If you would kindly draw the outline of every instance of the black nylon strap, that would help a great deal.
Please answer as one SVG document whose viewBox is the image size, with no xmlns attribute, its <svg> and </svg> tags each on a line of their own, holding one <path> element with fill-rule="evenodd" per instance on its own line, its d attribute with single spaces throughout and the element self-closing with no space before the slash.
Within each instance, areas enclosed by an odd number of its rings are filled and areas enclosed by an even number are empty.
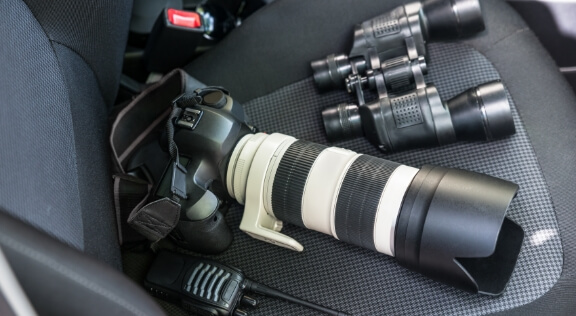
<svg viewBox="0 0 576 316">
<path fill-rule="evenodd" d="M 147 182 L 132 176 L 119 174 L 121 175 L 114 175 L 114 200 L 116 215 L 118 235 L 119 241 L 121 245 L 128 242 L 134 242 L 143 240 L 142 236 L 133 228 L 127 223 L 128 217 L 133 211 L 141 208 L 147 200 L 152 186 Z"/>
<path fill-rule="evenodd" d="M 187 199 L 186 178 L 186 168 L 180 164 L 178 148 L 174 140 L 174 122 L 180 115 L 183 109 L 178 106 L 177 101 L 174 101 L 172 111 L 166 124 L 166 128 L 168 140 L 169 151 L 173 161 L 173 170 L 171 187 L 171 191 L 173 195 L 171 199 L 178 203 L 179 203 L 181 199 Z"/>
<path fill-rule="evenodd" d="M 172 110 L 166 124 L 166 129 L 168 141 L 169 151 L 173 161 L 173 170 L 171 186 L 172 198 L 175 202 L 179 203 L 181 199 L 187 199 L 186 178 L 186 168 L 181 165 L 180 161 L 178 148 L 174 138 L 176 120 L 181 116 L 184 108 L 197 106 L 202 103 L 202 97 L 217 90 L 229 95 L 228 91 L 221 87 L 215 86 L 211 86 L 209 87 L 199 88 L 190 93 L 184 93 L 182 94 L 172 101 Z"/>
<path fill-rule="evenodd" d="M 144 180 L 125 174 L 128 162 L 144 141 L 153 131 L 158 129 L 167 120 L 166 128 L 169 136 L 170 152 L 172 157 L 178 157 L 178 151 L 173 140 L 174 130 L 173 119 L 178 117 L 182 109 L 174 104 L 174 98 L 178 96 L 192 96 L 196 94 L 182 92 L 195 90 L 201 84 L 191 78 L 181 70 L 176 70 L 170 73 L 136 97 L 132 102 L 120 111 L 114 119 L 110 139 L 114 155 L 114 160 L 117 171 L 123 173 L 114 176 L 114 198 L 119 238 L 121 244 L 128 242 L 143 240 L 142 235 L 153 241 L 163 238 L 177 225 L 180 214 L 179 198 L 186 193 L 185 185 L 181 190 L 181 196 L 174 194 L 172 199 L 155 201 L 147 205 L 153 185 L 149 179 Z M 173 176 L 177 183 L 185 183 L 185 169 L 178 163 L 177 172 Z M 186 99 L 186 103 L 194 102 Z M 171 103 L 173 108 L 170 110 Z"/>
<path fill-rule="evenodd" d="M 179 164 L 179 155 L 177 146 L 174 140 L 174 120 L 179 117 L 183 110 L 174 103 L 173 108 L 169 117 L 166 124 L 166 128 L 168 140 L 169 151 L 172 159 L 178 159 Z"/>
<path fill-rule="evenodd" d="M 135 209 L 131 212 L 127 222 L 137 231 L 151 241 L 155 242 L 167 236 L 176 226 L 180 217 L 180 204 L 168 198 L 164 198 L 152 202 L 139 209 Z"/>
<path fill-rule="evenodd" d="M 114 194 L 119 238 L 120 244 L 143 241 L 145 237 L 151 241 L 155 242 L 167 236 L 174 228 L 178 222 L 180 215 L 180 204 L 167 198 L 144 205 L 149 198 L 153 186 L 147 182 L 132 176 L 126 175 L 116 175 L 114 178 Z"/>
</svg>

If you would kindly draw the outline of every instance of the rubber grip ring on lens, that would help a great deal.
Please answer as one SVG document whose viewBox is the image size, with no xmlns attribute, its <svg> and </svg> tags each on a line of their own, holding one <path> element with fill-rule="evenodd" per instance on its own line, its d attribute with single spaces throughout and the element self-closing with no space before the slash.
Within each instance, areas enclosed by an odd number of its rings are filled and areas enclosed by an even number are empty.
<svg viewBox="0 0 576 316">
<path fill-rule="evenodd" d="M 301 211 L 302 199 L 307 178 L 314 162 L 320 153 L 327 147 L 319 144 L 298 140 L 292 144 L 284 154 L 276 172 L 273 184 L 272 195 L 272 206 L 274 215 L 279 219 L 305 228 L 302 218 Z"/>
<path fill-rule="evenodd" d="M 374 224 L 381 196 L 388 180 L 390 176 L 393 172 L 400 164 L 367 155 L 362 155 L 355 160 L 350 167 L 347 172 L 339 192 L 335 213 L 335 228 L 339 239 L 368 249 L 376 251 L 374 240 Z"/>
</svg>

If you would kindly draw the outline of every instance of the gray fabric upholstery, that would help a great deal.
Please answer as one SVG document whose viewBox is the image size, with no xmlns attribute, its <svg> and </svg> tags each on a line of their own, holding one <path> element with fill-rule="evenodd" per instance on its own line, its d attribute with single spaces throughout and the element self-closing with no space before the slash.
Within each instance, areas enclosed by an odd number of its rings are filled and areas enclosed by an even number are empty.
<svg viewBox="0 0 576 316">
<path fill-rule="evenodd" d="M 576 307 L 574 298 L 576 294 L 576 181 L 576 145 L 576 98 L 570 86 L 557 70 L 556 65 L 541 45 L 535 35 L 514 14 L 505 16 L 514 27 L 489 40 L 484 37 L 468 42 L 484 54 L 498 70 L 515 102 L 531 141 L 547 184 L 549 193 L 554 204 L 562 241 L 563 261 L 562 275 L 554 287 L 539 299 L 509 312 L 514 315 L 538 314 L 571 315 Z M 499 20 L 493 19 L 487 22 L 496 24 Z M 508 12 L 504 11 L 496 16 L 503 15 Z"/>
<path fill-rule="evenodd" d="M 531 221 L 544 212 L 541 203 L 547 200 L 558 221 L 557 227 L 536 224 L 533 228 L 550 229 L 556 255 L 549 253 L 542 254 L 542 258 L 556 267 L 551 277 L 535 281 L 545 290 L 519 298 L 511 305 L 503 305 L 499 308 L 480 309 L 473 313 L 499 311 L 512 314 L 550 313 L 559 315 L 571 313 L 575 307 L 576 279 L 575 235 L 576 219 L 574 198 L 576 173 L 576 150 L 574 144 L 576 137 L 576 98 L 565 80 L 558 72 L 552 60 L 518 15 L 502 1 L 481 1 L 488 30 L 464 43 L 486 57 L 503 80 L 517 109 L 517 124 L 523 124 L 528 147 L 533 147 L 533 154 L 486 159 L 484 163 L 494 167 L 505 166 L 509 169 L 525 165 L 526 158 L 532 155 L 535 159 L 529 168 L 530 172 L 541 175 L 539 184 L 528 181 L 523 185 L 539 191 L 541 195 L 533 195 L 528 203 L 520 208 L 525 219 Z M 353 24 L 371 17 L 404 1 L 318 1 L 278 1 L 256 13 L 212 51 L 190 64 L 186 70 L 207 84 L 225 85 L 236 98 L 250 105 L 261 104 L 252 114 L 256 124 L 265 126 L 270 133 L 292 125 L 286 119 L 289 105 L 291 111 L 308 111 L 307 106 L 316 107 L 318 102 L 304 93 L 282 93 L 310 76 L 309 61 L 325 57 L 328 53 L 345 53 L 349 49 Z M 408 296 L 402 304 L 393 305 L 385 299 L 390 293 L 374 294 L 367 297 L 385 310 L 392 305 L 396 307 L 386 310 L 394 314 L 407 313 L 430 314 L 439 310 L 415 309 L 405 304 L 421 306 L 417 296 Z M 322 125 L 319 112 L 316 117 L 306 119 L 317 124 L 314 130 L 307 129 L 312 123 L 300 123 L 302 131 L 295 136 L 321 141 Z M 451 310 L 456 314 L 468 312 L 478 304 L 471 302 L 476 299 L 463 297 L 462 301 L 467 303 L 466 308 Z M 292 291 L 312 291 L 330 301 L 330 295 L 323 290 L 293 286 Z M 541 275 L 541 265 L 524 266 L 526 275 Z M 369 269 L 374 265 L 359 263 L 359 256 L 344 262 L 357 262 L 356 268 Z M 242 254 L 226 256 L 229 263 L 242 262 Z M 276 108 L 279 99 L 290 98 L 291 104 Z M 323 96 L 336 101 L 341 100 L 334 93 Z M 318 266 L 309 277 L 322 273 L 323 269 Z M 356 289 L 362 286 L 360 282 L 344 285 Z M 343 300 L 343 296 L 334 304 L 345 309 L 346 303 L 338 304 Z M 495 143 L 485 145 L 493 150 L 501 146 Z M 447 164 L 454 163 L 454 157 L 445 156 Z M 290 288 L 291 280 L 278 281 Z M 447 51 L 439 46 L 438 57 Z M 407 283 L 417 282 L 410 278 L 404 278 Z M 437 306 L 437 301 L 426 301 L 433 306 Z M 263 97 L 266 104 L 254 99 Z M 297 266 L 292 269 L 299 271 L 304 266 Z M 427 155 L 423 158 L 437 161 Z M 275 273 L 274 280 L 281 280 Z M 439 83 L 439 91 L 445 88 Z M 511 310 L 512 305 L 521 306 Z M 467 77 L 461 74 L 460 81 Z M 343 146 L 354 146 L 346 142 Z M 501 150 L 509 150 L 505 145 Z"/>
<path fill-rule="evenodd" d="M 126 39 L 130 1 L 84 2 L 60 2 L 7 0 L 0 2 L 0 33 L 3 43 L 0 49 L 0 164 L 0 244 L 35 309 L 42 315 L 159 315 L 163 313 L 144 291 L 117 272 L 121 266 L 113 204 L 108 137 L 108 110 L 115 98 Z M 21 222 L 31 225 L 59 240 L 59 242 Z"/>
<path fill-rule="evenodd" d="M 496 44 L 484 53 L 492 62 L 499 71 L 518 107 L 520 115 L 524 123 L 548 186 L 548 190 L 554 205 L 559 226 L 564 260 L 562 274 L 555 286 L 541 298 L 516 310 L 511 311 L 511 314 L 519 315 L 534 314 L 563 315 L 572 314 L 576 306 L 574 298 L 576 294 L 576 202 L 575 198 L 576 186 L 576 145 L 576 98 L 572 89 L 556 69 L 556 65 L 539 43 L 537 39 L 530 30 L 522 30 L 517 32 Z"/>
<path fill-rule="evenodd" d="M 68 95 L 73 126 L 75 155 L 78 181 L 77 187 L 79 196 L 80 209 L 75 211 L 80 214 L 83 225 L 83 249 L 88 253 L 104 260 L 113 262 L 115 266 L 119 268 L 117 255 L 118 247 L 111 180 L 111 165 L 108 138 L 109 129 L 107 123 L 108 114 L 107 107 L 102 95 L 99 91 L 97 81 L 93 73 L 81 57 L 67 47 L 53 42 L 54 49 L 60 62 L 61 68 L 68 91 Z"/>
<path fill-rule="evenodd" d="M 24 3 L 18 0 L 9 0 L 0 3 L 1 9 L 5 17 L 0 20 L 1 39 L 11 45 L 2 45 L 0 49 L 2 60 L 0 71 L 2 75 L 2 106 L 0 106 L 0 128 L 1 166 L 0 199 L 1 207 L 28 222 L 44 228 L 60 239 L 81 250 L 84 244 L 83 223 L 79 215 L 80 203 L 72 118 L 69 107 L 68 92 L 51 44 L 45 36 L 41 27 L 29 11 Z"/>
<path fill-rule="evenodd" d="M 121 277 L 44 236 L 31 232 L 1 212 L 6 212 L 115 267 L 120 265 L 114 224 L 108 158 L 106 112 L 116 93 L 130 10 L 130 1 L 73 2 L 69 1 L 7 0 L 0 2 L 0 36 L 7 45 L 0 46 L 0 175 L 0 239 L 25 286 L 36 297 L 35 305 L 56 315 L 62 298 L 72 303 L 69 313 L 82 313 L 82 299 L 95 298 L 93 306 L 113 306 L 106 314 L 161 313 L 134 285 L 124 283 Z M 515 123 L 524 125 L 515 137 L 497 143 L 477 145 L 492 154 L 469 163 L 473 150 L 461 144 L 442 149 L 402 154 L 393 159 L 412 164 L 431 162 L 466 167 L 522 182 L 527 196 L 519 196 L 510 213 L 533 233 L 541 228 L 552 232 L 541 249 L 525 249 L 509 293 L 493 301 L 457 292 L 399 267 L 392 259 L 292 226 L 287 226 L 285 231 L 306 245 L 306 253 L 296 254 L 251 239 L 237 230 L 240 212 L 233 209 L 227 220 L 235 227 L 235 244 L 222 258 L 245 269 L 249 276 L 296 295 L 344 310 L 379 314 L 480 313 L 500 311 L 517 315 L 534 313 L 567 314 L 576 308 L 576 249 L 575 180 L 576 98 L 545 51 L 518 16 L 501 1 L 483 1 L 488 31 L 466 42 L 471 50 L 488 58 L 492 70 L 504 80 L 516 108 Z M 245 102 L 256 123 L 272 131 L 280 131 L 286 120 L 274 106 L 296 109 L 314 102 L 309 62 L 335 52 L 346 52 L 350 45 L 352 25 L 405 1 L 329 0 L 303 1 L 276 1 L 248 20 L 216 48 L 187 67 L 201 82 L 226 86 L 238 100 Z M 284 131 L 309 140 L 322 141 L 320 118 L 304 111 L 299 116 L 308 123 L 294 122 Z M 307 314 L 311 311 L 267 299 L 258 310 L 262 314 Z M 372 149 L 364 141 L 342 144 L 369 153 Z M 322 97 L 326 103 L 347 97 L 341 92 Z M 438 45 L 437 57 L 450 50 L 449 46 Z M 52 292 L 41 292 L 38 281 L 51 287 Z M 484 66 L 473 65 L 471 71 L 485 72 Z M 449 76 L 435 69 L 440 77 L 439 84 Z M 145 309 L 125 301 L 142 301 Z M 82 278 L 96 271 L 101 278 Z M 41 280 L 28 271 L 44 272 Z M 460 74 L 459 84 L 465 84 L 466 74 Z M 111 285 L 113 292 L 101 291 Z M 70 291 L 59 297 L 63 288 Z M 54 258 L 70 259 L 63 263 Z M 318 113 L 314 107 L 305 110 Z"/>
<path fill-rule="evenodd" d="M 124 52 L 128 34 L 128 26 L 132 9 L 132 1 L 128 0 L 79 1 L 69 0 L 48 1 L 44 0 L 21 0 L 25 2 L 51 42 L 60 44 L 67 47 L 81 57 L 96 77 L 99 90 L 106 104 L 110 106 L 115 98 L 120 76 Z"/>
<path fill-rule="evenodd" d="M 121 264 L 115 227 L 109 161 L 107 111 L 115 98 L 127 34 L 131 1 L 96 1 L 92 2 L 7 0 L 1 2 L 0 36 L 4 44 L 0 46 L 0 151 L 0 206 L 3 210 L 72 246 L 119 268 Z"/>
</svg>

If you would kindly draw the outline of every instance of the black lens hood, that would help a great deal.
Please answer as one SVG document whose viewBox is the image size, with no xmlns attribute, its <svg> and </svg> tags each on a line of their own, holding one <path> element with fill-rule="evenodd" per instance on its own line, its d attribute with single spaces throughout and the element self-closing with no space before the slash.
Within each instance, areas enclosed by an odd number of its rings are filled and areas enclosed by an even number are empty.
<svg viewBox="0 0 576 316">
<path fill-rule="evenodd" d="M 505 217 L 508 207 L 518 190 L 518 186 L 511 182 L 468 171 L 431 166 L 424 166 L 415 177 L 406 194 L 397 223 L 395 237 L 395 256 L 403 266 L 421 273 L 436 280 L 470 292 L 492 295 L 498 295 L 503 292 L 511 276 L 519 254 L 524 236 L 524 232 L 520 226 Z"/>
</svg>

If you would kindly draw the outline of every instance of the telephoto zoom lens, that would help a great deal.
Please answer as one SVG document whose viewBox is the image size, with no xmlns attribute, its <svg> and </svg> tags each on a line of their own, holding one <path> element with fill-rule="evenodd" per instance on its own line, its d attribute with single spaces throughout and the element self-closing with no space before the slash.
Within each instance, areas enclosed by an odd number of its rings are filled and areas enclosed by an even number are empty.
<svg viewBox="0 0 576 316">
<path fill-rule="evenodd" d="M 326 234 L 343 241 L 397 258 L 402 265 L 440 281 L 468 291 L 496 295 L 503 291 L 512 273 L 523 239 L 523 229 L 504 216 L 518 189 L 514 183 L 482 174 L 456 169 L 428 166 L 419 169 L 379 158 L 336 147 L 330 147 L 297 139 L 283 134 L 258 134 L 246 135 L 237 144 L 229 161 L 226 178 L 228 193 L 245 207 L 241 229 L 256 238 L 297 250 L 302 250 L 285 244 L 274 236 L 282 226 L 276 224 L 270 229 L 263 229 L 260 224 L 267 217 Z M 258 214 L 258 209 L 262 209 L 266 212 Z"/>
</svg>

